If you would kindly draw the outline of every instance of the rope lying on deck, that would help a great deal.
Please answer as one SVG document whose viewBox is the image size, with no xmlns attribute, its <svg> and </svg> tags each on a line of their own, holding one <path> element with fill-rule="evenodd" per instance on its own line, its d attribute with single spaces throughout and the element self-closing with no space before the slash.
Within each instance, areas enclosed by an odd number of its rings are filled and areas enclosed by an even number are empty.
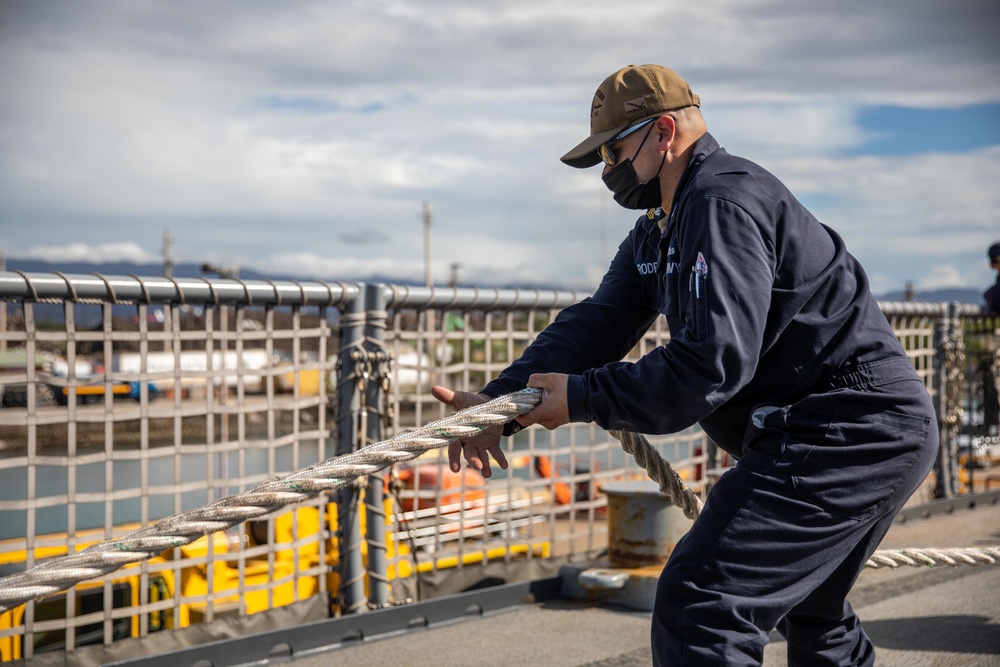
<svg viewBox="0 0 1000 667">
<path fill-rule="evenodd" d="M 703 506 L 701 499 L 686 486 L 676 472 L 643 435 L 629 432 L 609 431 L 612 435 L 620 440 L 623 450 L 633 455 L 637 462 L 660 487 L 661 492 L 675 505 L 681 508 L 689 519 L 696 520 Z M 866 567 L 875 569 L 886 566 L 894 568 L 903 565 L 916 567 L 943 564 L 951 565 L 987 563 L 994 564 L 1000 561 L 1000 547 L 977 547 L 971 548 L 913 548 L 877 550 L 866 563 Z"/>
<path fill-rule="evenodd" d="M 346 455 L 330 458 L 282 478 L 266 482 L 243 493 L 223 498 L 205 507 L 172 516 L 118 538 L 93 545 L 79 552 L 47 561 L 22 573 L 0 579 L 0 613 L 28 601 L 58 592 L 83 581 L 103 576 L 128 564 L 148 559 L 167 549 L 185 545 L 204 535 L 268 514 L 284 506 L 304 501 L 322 492 L 344 487 L 359 477 L 373 474 L 392 464 L 411 460 L 426 451 L 444 446 L 456 439 L 475 435 L 488 427 L 501 424 L 534 408 L 541 401 L 541 391 L 525 389 L 464 410 Z M 616 431 L 612 434 L 621 440 L 622 445 L 660 486 L 661 491 L 691 519 L 696 519 L 703 504 L 643 435 Z M 1000 558 L 1000 548 L 987 547 L 975 549 L 906 549 L 877 551 L 866 565 L 871 567 L 909 565 L 996 563 Z"/>
<path fill-rule="evenodd" d="M 866 563 L 867 567 L 878 568 L 884 565 L 894 568 L 900 565 L 918 566 L 944 564 L 955 566 L 961 564 L 967 564 L 974 565 L 983 562 L 993 564 L 1000 560 L 1000 547 L 976 547 L 971 548 L 912 548 L 877 550 Z"/>
<path fill-rule="evenodd" d="M 612 435 L 620 440 L 623 450 L 633 455 L 638 464 L 646 471 L 650 478 L 660 484 L 660 490 L 675 505 L 681 508 L 689 519 L 695 520 L 703 507 L 701 499 L 686 486 L 676 472 L 643 435 L 629 432 L 609 431 Z M 1000 561 L 1000 547 L 975 547 L 971 548 L 914 548 L 877 550 L 866 563 L 866 567 L 875 569 L 887 566 L 893 568 L 903 565 L 916 567 L 943 564 L 954 566 L 962 564 L 976 565 L 980 562 L 994 564 Z"/>
</svg>

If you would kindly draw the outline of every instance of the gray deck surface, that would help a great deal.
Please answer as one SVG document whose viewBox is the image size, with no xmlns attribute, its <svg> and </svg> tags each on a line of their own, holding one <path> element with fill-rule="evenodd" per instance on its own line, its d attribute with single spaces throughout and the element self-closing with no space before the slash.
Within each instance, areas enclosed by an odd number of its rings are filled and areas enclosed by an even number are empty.
<svg viewBox="0 0 1000 667">
<path fill-rule="evenodd" d="M 405 665 L 409 667 L 493 666 L 636 667 L 652 664 L 648 640 L 650 614 L 558 600 L 522 606 L 483 617 L 476 617 L 384 637 L 372 637 L 359 643 L 281 661 L 295 667 Z M 1000 666 L 1000 564 L 973 566 L 865 570 L 850 597 L 877 649 L 876 665 L 888 667 L 977 667 Z M 958 547 L 1000 545 L 1000 506 L 994 505 L 895 524 L 882 547 Z M 765 667 L 785 666 L 785 645 L 775 632 L 765 652 Z"/>
</svg>

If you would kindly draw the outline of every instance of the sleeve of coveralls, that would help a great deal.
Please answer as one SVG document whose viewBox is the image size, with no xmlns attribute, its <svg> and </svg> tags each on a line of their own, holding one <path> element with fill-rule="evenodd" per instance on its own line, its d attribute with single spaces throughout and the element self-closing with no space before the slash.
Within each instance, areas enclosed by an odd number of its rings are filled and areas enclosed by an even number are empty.
<svg viewBox="0 0 1000 667">
<path fill-rule="evenodd" d="M 679 332 L 672 329 L 670 342 L 650 352 L 635 363 L 613 363 L 569 377 L 568 400 L 571 421 L 595 422 L 604 428 L 630 430 L 646 433 L 672 433 L 691 426 L 731 397 L 753 377 L 759 359 L 775 270 L 773 242 L 765 238 L 759 225 L 744 209 L 727 200 L 707 196 L 686 205 L 673 233 L 679 262 L 673 293 L 682 323 Z"/>
<path fill-rule="evenodd" d="M 522 355 L 480 392 L 491 397 L 522 389 L 532 373 L 556 372 L 574 374 L 621 359 L 645 332 L 658 314 L 644 302 L 641 286 L 641 278 L 635 265 L 634 245 L 639 227 L 638 223 L 620 246 L 597 291 L 592 296 L 562 310 L 525 350 Z"/>
</svg>

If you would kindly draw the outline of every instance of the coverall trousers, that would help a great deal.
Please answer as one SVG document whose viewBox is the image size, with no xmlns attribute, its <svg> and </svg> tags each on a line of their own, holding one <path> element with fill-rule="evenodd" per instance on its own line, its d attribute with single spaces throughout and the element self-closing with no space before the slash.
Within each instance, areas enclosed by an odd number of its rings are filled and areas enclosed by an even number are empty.
<svg viewBox="0 0 1000 667">
<path fill-rule="evenodd" d="M 900 509 L 929 473 L 938 450 L 938 432 L 931 400 L 906 357 L 896 357 L 863 366 L 831 382 L 831 386 L 790 406 L 757 411 L 757 423 L 748 427 L 742 458 L 712 488 L 703 511 L 686 536 L 679 541 L 659 580 L 652 622 L 653 663 L 659 667 L 760 665 L 770 630 L 777 628 L 787 640 L 789 666 L 873 666 L 875 650 L 846 597 L 871 554 L 875 551 Z"/>
</svg>

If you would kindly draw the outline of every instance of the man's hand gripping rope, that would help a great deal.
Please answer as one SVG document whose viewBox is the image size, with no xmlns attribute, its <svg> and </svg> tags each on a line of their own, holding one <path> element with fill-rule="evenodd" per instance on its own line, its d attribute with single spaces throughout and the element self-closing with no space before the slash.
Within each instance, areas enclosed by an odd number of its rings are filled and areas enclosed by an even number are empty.
<svg viewBox="0 0 1000 667">
<path fill-rule="evenodd" d="M 550 430 L 569 423 L 568 405 L 566 394 L 568 376 L 563 373 L 531 374 L 526 389 L 539 397 L 539 402 L 533 409 L 517 417 L 518 422 L 523 428 L 538 423 Z M 507 469 L 508 462 L 500 444 L 503 426 L 485 428 L 481 433 L 468 437 L 460 437 L 450 443 L 448 450 L 451 472 L 459 472 L 463 455 L 468 464 L 485 478 L 492 477 L 491 457 L 501 469 Z M 449 389 L 441 386 L 433 386 L 431 392 L 436 399 L 459 410 L 482 404 L 490 400 L 488 396 Z"/>
</svg>

